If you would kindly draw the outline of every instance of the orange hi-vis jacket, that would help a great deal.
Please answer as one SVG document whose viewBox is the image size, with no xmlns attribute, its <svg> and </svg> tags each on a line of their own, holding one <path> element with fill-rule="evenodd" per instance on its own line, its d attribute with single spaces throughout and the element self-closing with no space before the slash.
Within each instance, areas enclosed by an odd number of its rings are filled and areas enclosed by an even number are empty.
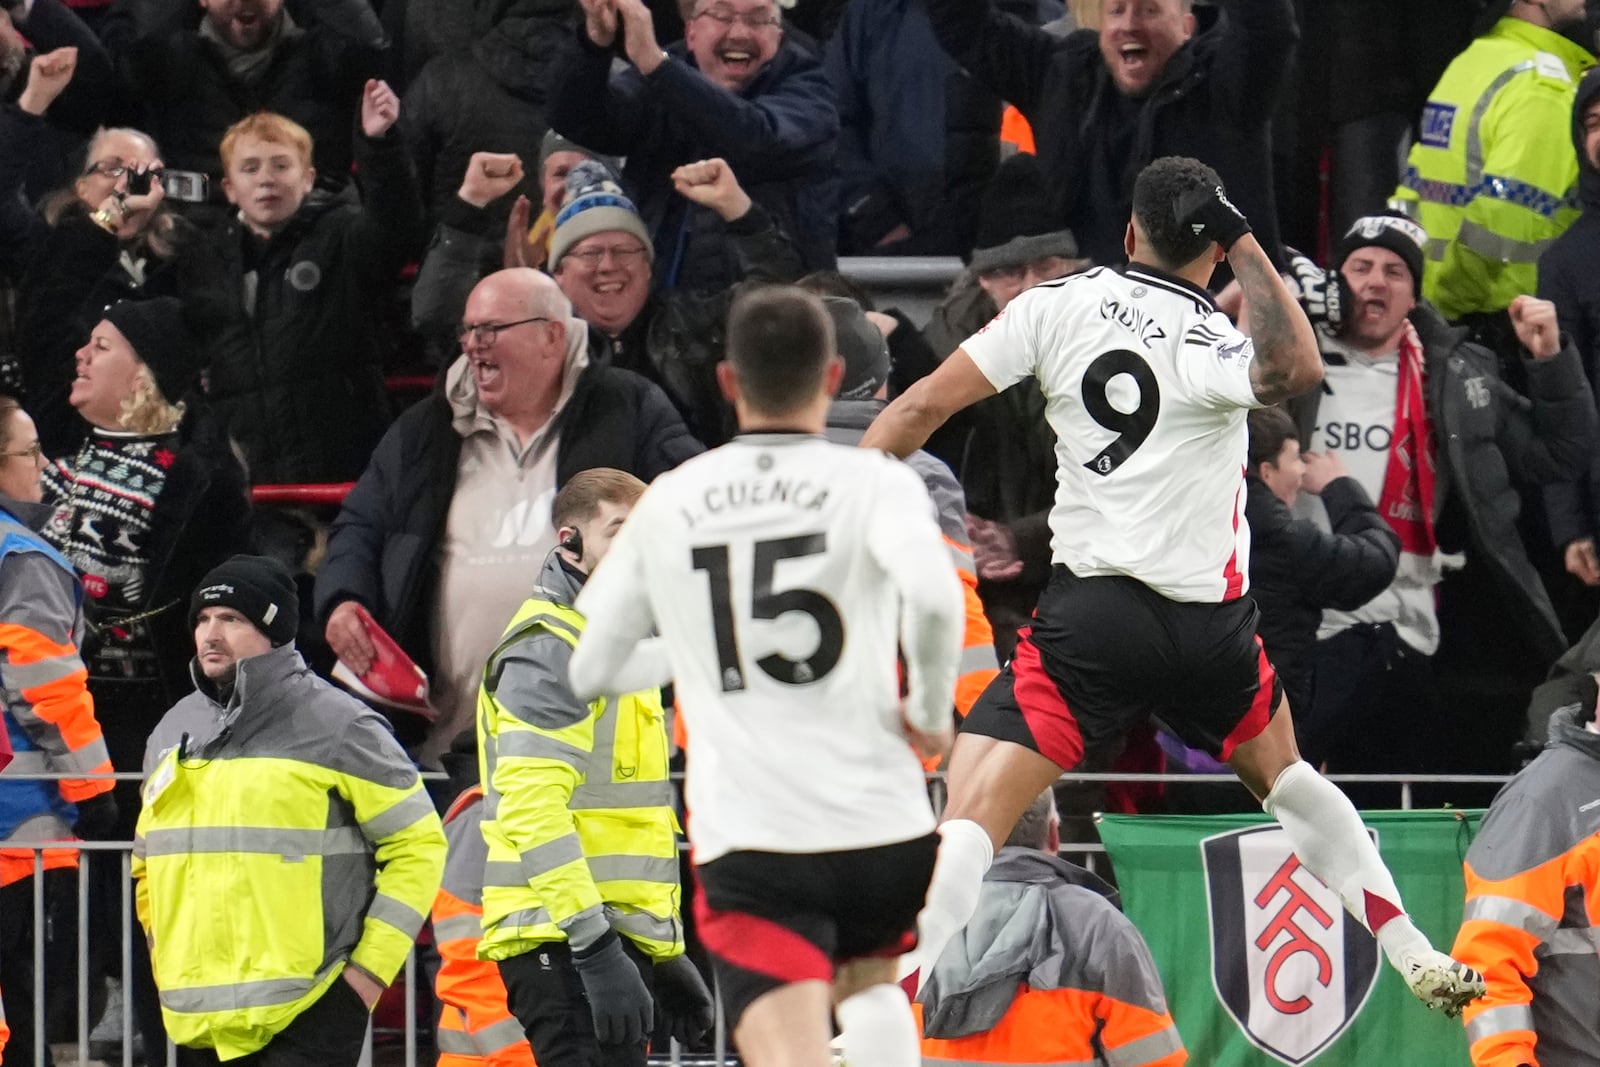
<svg viewBox="0 0 1600 1067">
<path fill-rule="evenodd" d="M 1452 956 L 1483 973 L 1488 993 L 1463 1009 L 1473 1067 L 1575 1067 L 1600 1065 L 1600 736 L 1579 725 L 1577 707 L 1566 707 L 1552 715 L 1547 749 L 1500 791 L 1465 856 L 1466 901 Z"/>
<path fill-rule="evenodd" d="M 478 960 L 477 949 L 482 931 L 482 888 L 488 849 L 481 830 L 484 791 L 476 786 L 459 796 L 443 820 L 449 848 L 443 879 L 432 913 L 435 942 L 442 960 L 434 989 L 442 1008 L 437 1039 L 439 1055 L 436 1067 L 534 1067 L 535 1061 L 522 1027 L 507 1008 L 507 992 L 495 962 Z"/>
<path fill-rule="evenodd" d="M 1137 929 L 1102 893 L 1104 885 L 1083 869 L 1035 849 L 1002 848 L 984 881 L 975 915 L 935 963 L 917 1000 L 924 1066 L 987 1064 L 1065 1064 L 1116 1067 L 1180 1067 L 1188 1058 L 1168 1009 L 1155 963 Z"/>
<path fill-rule="evenodd" d="M 10 780 L 21 774 L 108 774 L 112 767 L 87 686 L 87 671 L 77 651 L 83 628 L 77 572 L 34 531 L 48 515 L 48 508 L 0 498 L 0 690 L 5 731 L 15 757 L 0 774 L 0 843 L 69 840 L 76 815 L 74 804 L 114 789 L 111 779 Z M 32 876 L 35 849 L 0 848 L 0 886 Z M 44 849 L 44 869 L 75 866 L 78 852 L 70 849 Z"/>
</svg>

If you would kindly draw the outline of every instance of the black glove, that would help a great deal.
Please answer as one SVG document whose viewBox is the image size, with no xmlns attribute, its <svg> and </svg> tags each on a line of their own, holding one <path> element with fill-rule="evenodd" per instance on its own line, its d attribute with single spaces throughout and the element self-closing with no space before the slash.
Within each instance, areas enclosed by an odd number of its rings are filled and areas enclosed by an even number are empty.
<svg viewBox="0 0 1600 1067">
<path fill-rule="evenodd" d="M 1191 228 L 1197 234 L 1217 243 L 1226 254 L 1236 241 L 1252 231 L 1248 221 L 1228 199 L 1220 186 L 1193 190 L 1180 196 L 1175 206 L 1175 215 L 1180 224 Z"/>
<path fill-rule="evenodd" d="M 1289 264 L 1286 282 L 1312 324 L 1324 323 L 1335 336 L 1341 335 L 1347 324 L 1347 318 L 1353 310 L 1353 298 L 1348 284 L 1339 271 L 1322 269 L 1308 257 L 1289 247 Z"/>
<path fill-rule="evenodd" d="M 615 931 L 609 931 L 583 952 L 573 951 L 572 960 L 582 982 L 594 1019 L 597 1037 L 601 1045 L 636 1045 L 644 1042 L 653 1029 L 653 1006 L 651 996 L 638 969 L 625 952 Z"/>
<path fill-rule="evenodd" d="M 106 792 L 76 803 L 78 815 L 72 831 L 79 839 L 92 841 L 107 840 L 117 823 L 119 808 L 111 792 Z"/>
<path fill-rule="evenodd" d="M 687 1047 L 705 1035 L 714 1023 L 714 1012 L 711 994 L 697 968 L 687 955 L 680 955 L 654 966 L 655 998 L 660 1017 L 659 1024 L 662 1032 Z"/>
</svg>

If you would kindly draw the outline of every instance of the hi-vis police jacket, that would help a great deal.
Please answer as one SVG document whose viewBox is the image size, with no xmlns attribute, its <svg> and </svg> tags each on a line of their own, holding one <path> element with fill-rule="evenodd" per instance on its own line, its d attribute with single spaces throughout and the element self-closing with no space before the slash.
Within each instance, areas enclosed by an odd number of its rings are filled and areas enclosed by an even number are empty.
<svg viewBox="0 0 1600 1067">
<path fill-rule="evenodd" d="M 77 575 L 71 564 L 40 538 L 32 526 L 49 513 L 40 506 L 0 498 L 0 698 L 3 702 L 3 731 L 14 753 L 9 775 L 61 772 L 72 774 L 111 773 L 112 767 L 86 684 L 87 673 L 76 646 L 83 630 Z M 75 803 L 113 790 L 111 779 L 67 779 L 60 781 L 14 781 L 0 771 L 0 841 L 36 842 L 70 837 L 76 816 Z M 28 877 L 33 871 L 33 850 L 0 848 L 0 886 Z M 75 864 L 75 850 L 46 850 L 43 862 L 45 869 Z"/>
<path fill-rule="evenodd" d="M 353 965 L 387 986 L 400 970 L 439 888 L 447 848 L 440 822 L 415 768 L 376 712 L 312 674 L 291 645 L 239 662 L 234 689 L 225 704 L 217 701 L 214 687 L 191 665 L 198 691 L 176 704 L 151 735 L 145 760 L 146 780 L 134 851 L 138 915 L 152 943 L 152 963 L 167 1033 L 180 1045 L 214 1049 L 224 1061 L 261 1049 Z"/>
<path fill-rule="evenodd" d="M 1473 1067 L 1518 1067 L 1521 1063 L 1553 1067 L 1591 1067 L 1600 1061 L 1600 737 L 1578 724 L 1578 706 L 1569 706 L 1551 715 L 1548 747 L 1497 795 L 1465 857 L 1466 903 L 1452 955 L 1485 975 L 1487 994 L 1463 1010 Z"/>
<path fill-rule="evenodd" d="M 613 928 L 658 962 L 683 953 L 676 822 L 668 773 L 668 739 L 658 690 L 584 704 L 570 690 L 567 667 L 585 621 L 572 607 L 580 583 L 567 573 L 553 552 L 544 565 L 537 594 L 520 608 L 487 664 L 476 710 L 481 780 L 487 787 L 483 831 L 488 848 L 483 895 L 482 959 L 500 960 L 528 952 L 541 943 L 564 940 L 582 949 Z"/>
<path fill-rule="evenodd" d="M 1494 312 L 1506 308 L 1517 295 L 1536 292 L 1536 264 L 1540 253 L 1578 217 L 1576 155 L 1565 150 L 1578 79 L 1596 58 L 1561 34 L 1506 16 L 1452 61 L 1425 105 L 1420 139 L 1411 148 L 1406 172 L 1390 203 L 1419 223 L 1430 237 L 1423 293 L 1450 321 L 1472 312 Z"/>
</svg>

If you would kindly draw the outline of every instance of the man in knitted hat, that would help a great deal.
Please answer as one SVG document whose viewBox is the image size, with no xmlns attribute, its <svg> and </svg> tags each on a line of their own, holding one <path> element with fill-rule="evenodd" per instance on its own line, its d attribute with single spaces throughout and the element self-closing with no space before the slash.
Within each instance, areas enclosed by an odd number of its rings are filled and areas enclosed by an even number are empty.
<svg viewBox="0 0 1600 1067">
<path fill-rule="evenodd" d="M 1051 553 L 1047 518 L 1056 494 L 1055 439 L 1046 422 L 1042 394 L 1024 382 L 974 406 L 964 421 L 945 430 L 929 443 L 929 450 L 950 462 L 965 492 L 970 513 L 968 521 L 980 590 L 1002 660 L 1009 658 L 1019 627 L 1025 625 L 1049 576 Z M 1042 174 L 1033 155 L 1017 154 L 1002 163 L 984 195 L 976 243 L 968 268 L 936 311 L 923 334 L 941 360 L 1030 287 L 1081 271 L 1087 266 L 1071 230 L 1056 228 Z"/>
<path fill-rule="evenodd" d="M 568 172 L 545 266 L 604 351 L 595 358 L 643 375 L 664 388 L 697 438 L 712 446 L 731 436 L 732 416 L 715 383 L 713 368 L 722 355 L 722 327 L 731 297 L 726 287 L 703 291 L 657 287 L 652 261 L 655 245 L 633 201 L 600 159 L 579 159 Z M 683 165 L 671 175 L 678 194 L 723 218 L 739 267 L 739 281 L 783 282 L 796 279 L 803 270 L 792 241 L 746 193 L 725 160 L 713 159 Z M 420 268 L 413 294 L 413 324 L 430 337 L 447 338 L 460 320 L 470 280 L 484 275 L 475 244 L 442 225 Z M 484 166 L 470 169 L 458 199 L 479 207 L 509 193 L 522 179 L 521 164 L 512 157 L 474 156 Z M 507 266 L 529 261 L 519 250 L 506 258 Z"/>
<path fill-rule="evenodd" d="M 697 437 L 713 447 L 727 439 L 732 427 L 731 413 L 715 382 L 713 368 L 721 356 L 721 328 L 731 297 L 726 289 L 696 293 L 674 288 L 652 297 L 654 246 L 638 210 L 601 163 L 585 160 L 572 169 L 551 243 L 549 268 L 578 315 L 613 342 L 615 363 L 661 383 Z M 791 242 L 743 189 L 730 166 L 719 158 L 680 166 L 671 176 L 680 196 L 715 213 L 724 222 L 740 263 L 740 281 L 787 281 L 799 276 L 800 266 Z"/>
<path fill-rule="evenodd" d="M 412 764 L 376 712 L 311 673 L 294 647 L 299 597 L 289 572 L 270 557 L 234 555 L 205 576 L 189 602 L 196 649 L 193 672 L 198 690 L 174 705 L 150 738 L 145 760 L 146 780 L 133 860 L 140 920 L 148 938 L 165 1024 L 183 1067 L 209 1067 L 242 1057 L 265 1067 L 310 1063 L 354 1067 L 362 1052 L 370 1007 L 401 969 L 440 884 L 447 847 L 440 822 Z"/>
<path fill-rule="evenodd" d="M 1495 355 L 1454 329 L 1420 295 L 1427 233 L 1408 219 L 1379 215 L 1358 219 L 1336 244 L 1333 264 L 1348 295 L 1341 329 L 1319 324 L 1318 337 L 1326 368 L 1324 387 L 1293 403 L 1305 448 L 1336 453 L 1402 540 L 1398 574 L 1388 590 L 1353 612 L 1325 611 L 1311 661 L 1316 678 L 1311 707 L 1295 712 L 1308 759 L 1326 759 L 1329 769 L 1344 772 L 1507 770 L 1529 692 L 1567 643 L 1518 530 L 1519 488 L 1581 472 L 1595 446 L 1595 413 L 1576 350 L 1560 336 L 1553 304 L 1524 295 L 1508 309 L 1529 387 L 1526 400 L 1500 381 Z M 1445 566 L 1465 570 L 1438 590 Z M 1447 659 L 1432 661 L 1443 646 Z"/>
</svg>

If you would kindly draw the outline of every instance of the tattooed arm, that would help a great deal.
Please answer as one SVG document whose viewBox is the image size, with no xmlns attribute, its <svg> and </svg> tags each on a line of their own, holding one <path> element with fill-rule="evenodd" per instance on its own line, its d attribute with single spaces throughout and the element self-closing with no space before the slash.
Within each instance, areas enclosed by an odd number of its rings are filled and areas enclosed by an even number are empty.
<svg viewBox="0 0 1600 1067">
<path fill-rule="evenodd" d="M 1233 244 L 1227 255 L 1248 307 L 1248 332 L 1255 346 L 1250 371 L 1254 394 L 1263 404 L 1275 404 L 1307 392 L 1322 382 L 1324 368 L 1314 332 L 1306 315 L 1253 235 L 1246 234 Z"/>
</svg>

